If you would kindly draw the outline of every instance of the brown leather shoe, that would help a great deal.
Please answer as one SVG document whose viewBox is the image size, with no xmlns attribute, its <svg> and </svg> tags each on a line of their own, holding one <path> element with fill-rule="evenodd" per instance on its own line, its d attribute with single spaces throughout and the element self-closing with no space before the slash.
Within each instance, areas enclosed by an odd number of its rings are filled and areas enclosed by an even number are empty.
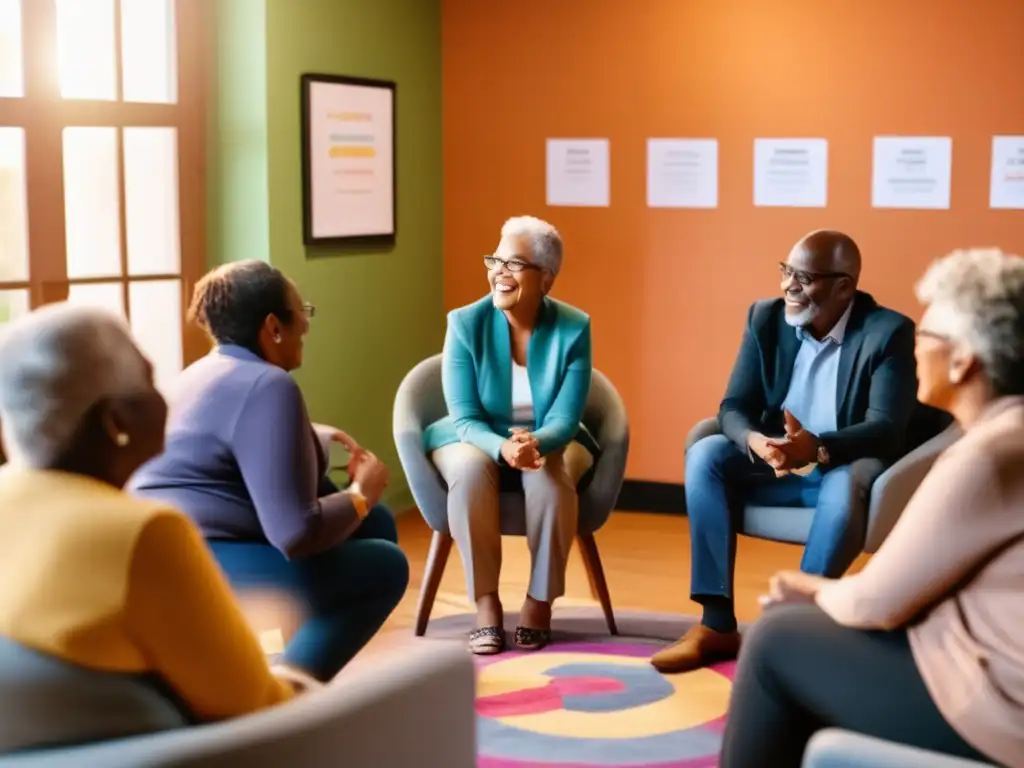
<svg viewBox="0 0 1024 768">
<path fill-rule="evenodd" d="M 740 646 L 740 636 L 738 632 L 719 633 L 703 625 L 699 624 L 690 629 L 679 641 L 655 654 L 651 659 L 651 663 L 658 671 L 666 674 L 688 672 L 716 662 L 731 660 L 737 657 Z"/>
</svg>

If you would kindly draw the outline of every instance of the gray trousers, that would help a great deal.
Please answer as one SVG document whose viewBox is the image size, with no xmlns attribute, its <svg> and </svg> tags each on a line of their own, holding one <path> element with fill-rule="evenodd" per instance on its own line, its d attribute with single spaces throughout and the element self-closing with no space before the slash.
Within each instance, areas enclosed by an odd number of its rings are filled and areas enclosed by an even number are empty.
<svg viewBox="0 0 1024 768">
<path fill-rule="evenodd" d="M 481 597 L 498 591 L 502 553 L 501 549 L 499 467 L 489 456 L 470 444 L 456 443 L 435 450 L 430 457 L 448 485 L 448 517 L 450 531 L 458 547 L 466 574 L 468 595 L 475 601 Z M 528 594 L 537 601 L 550 602 L 564 594 L 566 564 L 577 529 L 578 513 L 577 483 L 594 462 L 591 455 L 580 443 L 572 442 L 565 449 L 547 455 L 540 470 L 522 472 L 522 481 L 525 503 L 527 541 L 531 556 L 531 573 Z"/>
</svg>

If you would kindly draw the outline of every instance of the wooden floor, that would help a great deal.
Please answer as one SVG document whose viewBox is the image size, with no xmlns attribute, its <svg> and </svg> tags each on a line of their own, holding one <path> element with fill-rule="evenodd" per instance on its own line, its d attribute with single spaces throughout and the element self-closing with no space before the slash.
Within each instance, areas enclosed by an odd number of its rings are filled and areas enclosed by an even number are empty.
<svg viewBox="0 0 1024 768">
<path fill-rule="evenodd" d="M 618 608 L 698 614 L 699 608 L 689 600 L 689 520 L 681 516 L 630 512 L 614 514 L 596 536 L 614 607 Z M 418 513 L 412 511 L 399 517 L 399 540 L 410 561 L 411 583 L 407 594 L 385 626 L 360 657 L 361 661 L 411 640 L 417 600 L 432 534 Z M 742 621 L 755 620 L 759 614 L 757 598 L 763 593 L 771 575 L 778 570 L 799 568 L 802 547 L 740 537 L 735 580 L 738 618 Z M 503 539 L 503 561 L 500 594 L 507 611 L 517 611 L 524 597 L 529 577 L 529 557 L 524 538 L 511 537 Z M 457 549 L 453 548 L 433 612 L 434 617 L 474 610 L 465 596 L 464 576 Z M 290 632 L 279 607 L 249 603 L 246 608 L 268 651 L 275 651 Z M 574 547 L 568 568 L 566 596 L 555 605 L 556 620 L 559 605 L 595 605 L 580 556 Z M 858 570 L 868 558 L 863 554 L 851 570 Z"/>
</svg>

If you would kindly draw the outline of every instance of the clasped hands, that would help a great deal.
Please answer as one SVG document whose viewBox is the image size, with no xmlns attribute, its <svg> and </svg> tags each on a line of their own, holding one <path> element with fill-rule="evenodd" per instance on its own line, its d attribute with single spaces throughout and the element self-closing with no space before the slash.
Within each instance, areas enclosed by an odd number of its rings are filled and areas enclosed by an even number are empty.
<svg viewBox="0 0 1024 768">
<path fill-rule="evenodd" d="M 804 429 L 800 422 L 788 410 L 784 410 L 785 430 L 785 437 L 777 438 L 770 438 L 760 433 L 751 432 L 748 438 L 748 445 L 751 451 L 762 459 L 775 470 L 776 476 L 781 477 L 816 462 L 818 442 L 816 436 Z"/>
<path fill-rule="evenodd" d="M 329 437 L 332 441 L 343 446 L 349 454 L 349 460 L 346 466 L 345 470 L 353 484 L 357 484 L 360 491 L 371 507 L 378 503 L 389 482 L 389 472 L 385 464 L 378 459 L 373 453 L 361 447 L 353 438 L 343 431 L 335 428 Z"/>
<path fill-rule="evenodd" d="M 501 455 L 509 466 L 522 471 L 534 471 L 540 469 L 542 462 L 539 450 L 539 441 L 525 428 L 514 427 L 509 430 L 512 435 L 501 444 Z"/>
</svg>

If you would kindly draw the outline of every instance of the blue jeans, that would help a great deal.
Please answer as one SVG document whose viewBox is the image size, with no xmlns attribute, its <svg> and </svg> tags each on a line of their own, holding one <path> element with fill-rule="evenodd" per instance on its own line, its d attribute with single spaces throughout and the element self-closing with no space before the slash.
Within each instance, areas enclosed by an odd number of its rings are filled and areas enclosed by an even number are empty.
<svg viewBox="0 0 1024 768">
<path fill-rule="evenodd" d="M 885 467 L 878 459 L 863 459 L 803 477 L 791 474 L 777 479 L 772 469 L 759 459 L 751 460 L 748 454 L 723 435 L 714 435 L 698 441 L 687 453 L 685 491 L 691 535 L 691 597 L 699 603 L 705 595 L 732 598 L 736 542 L 736 526 L 746 504 L 781 507 L 815 507 L 815 512 L 801 563 L 801 571 L 835 578 L 842 575 L 861 551 L 865 539 L 871 485 Z"/>
<path fill-rule="evenodd" d="M 323 681 L 329 681 L 376 633 L 404 595 L 409 579 L 409 566 L 405 555 L 397 544 L 397 528 L 389 509 L 379 505 L 374 507 L 350 538 L 333 549 L 301 559 L 289 560 L 277 549 L 266 543 L 222 540 L 208 540 L 211 550 L 235 590 L 274 589 L 296 601 L 304 621 L 286 647 L 281 660 Z"/>
</svg>

